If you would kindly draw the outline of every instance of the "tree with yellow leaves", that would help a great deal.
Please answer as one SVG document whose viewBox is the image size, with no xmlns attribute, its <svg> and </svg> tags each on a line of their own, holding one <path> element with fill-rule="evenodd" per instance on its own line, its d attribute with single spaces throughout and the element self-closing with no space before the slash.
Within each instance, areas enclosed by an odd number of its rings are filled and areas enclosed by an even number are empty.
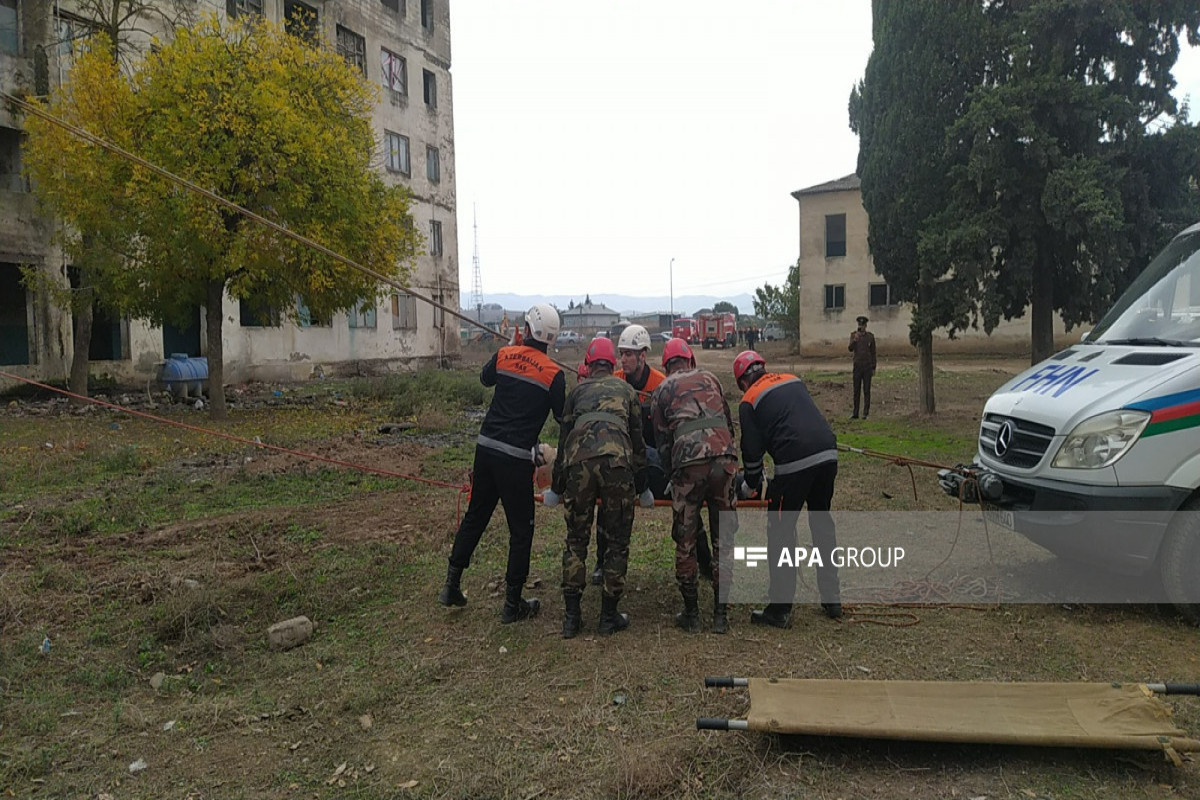
<svg viewBox="0 0 1200 800">
<path fill-rule="evenodd" d="M 223 23 L 210 17 L 193 27 L 177 30 L 175 39 L 150 56 L 127 82 L 119 72 L 92 64 L 99 55 L 87 53 L 78 62 L 67 91 L 52 98 L 51 111 L 69 99 L 77 107 L 96 98 L 113 99 L 112 118 L 127 126 L 120 138 L 142 158 L 387 277 L 403 281 L 421 243 L 409 213 L 411 198 L 406 189 L 387 186 L 371 167 L 376 145 L 370 121 L 376 90 L 331 50 L 316 48 L 261 19 Z M 59 163 L 60 192 L 79 175 L 97 198 L 110 197 L 127 239 L 111 246 L 122 258 L 96 281 L 97 291 L 115 296 L 121 309 L 157 323 L 184 322 L 198 305 L 206 308 L 206 339 L 212 414 L 224 418 L 222 311 L 223 298 L 248 299 L 297 320 L 301 306 L 315 318 L 327 318 L 335 311 L 352 308 L 381 291 L 375 279 L 138 165 L 110 166 L 114 157 L 96 152 L 91 158 Z M 42 124 L 31 124 L 29 145 L 31 170 L 41 192 L 55 170 L 34 168 L 51 154 L 33 155 L 56 137 Z"/>
</svg>

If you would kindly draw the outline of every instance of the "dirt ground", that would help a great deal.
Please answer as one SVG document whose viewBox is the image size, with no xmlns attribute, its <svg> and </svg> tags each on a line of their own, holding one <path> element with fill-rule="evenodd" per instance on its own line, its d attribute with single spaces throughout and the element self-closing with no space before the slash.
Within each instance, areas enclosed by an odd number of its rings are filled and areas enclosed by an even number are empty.
<svg viewBox="0 0 1200 800">
<path fill-rule="evenodd" d="M 102 481 L 59 482 L 53 472 L 114 463 L 115 454 L 148 445 L 150 430 L 111 414 L 77 415 L 65 409 L 34 415 L 21 402 L 0 412 L 0 489 L 9 507 L 0 513 L 0 795 L 105 798 L 416 797 L 509 798 L 607 797 L 1004 798 L 1200 798 L 1200 771 L 1191 759 L 1176 767 L 1154 752 L 959 745 L 694 730 L 697 716 L 743 717 L 750 704 L 745 691 L 703 689 L 704 675 L 812 678 L 1011 681 L 1200 681 L 1195 631 L 1167 609 L 1153 606 L 1028 605 L 993 603 L 855 608 L 843 621 L 827 620 L 809 598 L 788 632 L 750 626 L 748 606 L 733 609 L 729 635 L 685 635 L 671 624 L 680 602 L 672 580 L 668 513 L 638 511 L 624 609 L 634 624 L 610 640 L 593 635 L 600 601 L 593 588 L 584 596 L 585 636 L 560 639 L 562 513 L 540 507 L 528 593 L 543 598 L 544 614 L 518 626 L 498 623 L 507 533 L 497 513 L 464 580 L 469 606 L 447 611 L 434 603 L 459 514 L 477 416 L 462 418 L 454 429 L 378 434 L 387 409 L 355 399 L 316 399 L 238 421 L 242 434 L 312 412 L 288 443 L 303 451 L 451 484 L 447 487 L 400 480 L 384 484 L 295 457 L 236 445 L 214 449 L 183 435 L 165 448 L 190 448 L 190 456 L 155 457 Z M 963 359 L 938 365 L 939 414 L 931 420 L 913 409 L 914 366 L 900 359 L 882 362 L 870 425 L 850 427 L 848 362 L 790 362 L 784 349 L 765 348 L 773 366 L 802 373 L 841 438 L 884 449 L 908 443 L 928 457 L 969 459 L 983 398 L 1025 363 Z M 950 509 L 932 476 L 851 455 L 843 462 L 835 502 L 842 509 Z M 290 651 L 269 649 L 266 626 L 302 613 L 317 623 L 312 640 Z M 1177 726 L 1200 735 L 1200 702 L 1187 697 L 1169 701 Z M 698 361 L 726 378 L 733 352 L 698 351 Z M 46 475 L 43 490 L 17 494 L 18 470 Z M 711 591 L 701 589 L 702 622 L 707 630 Z M 181 419 L 205 424 L 205 417 L 176 410 Z"/>
</svg>

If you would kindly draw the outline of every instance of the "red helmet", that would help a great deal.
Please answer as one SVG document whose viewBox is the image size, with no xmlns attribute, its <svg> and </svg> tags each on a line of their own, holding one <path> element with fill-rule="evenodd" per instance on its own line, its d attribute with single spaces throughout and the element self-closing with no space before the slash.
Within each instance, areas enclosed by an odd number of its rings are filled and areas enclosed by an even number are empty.
<svg viewBox="0 0 1200 800">
<path fill-rule="evenodd" d="M 749 349 L 738 354 L 735 359 L 733 365 L 733 371 L 735 380 L 740 380 L 753 365 L 757 364 L 765 366 L 765 360 L 755 351 Z"/>
<path fill-rule="evenodd" d="M 686 341 L 680 338 L 672 338 L 665 344 L 662 359 L 662 365 L 665 367 L 669 361 L 675 358 L 686 358 L 694 365 L 695 362 L 693 353 Z"/>
<path fill-rule="evenodd" d="M 591 341 L 586 351 L 584 362 L 587 366 L 599 361 L 603 361 L 607 362 L 611 365 L 615 366 L 618 361 L 615 348 L 612 340 L 606 337 L 597 337 Z"/>
</svg>

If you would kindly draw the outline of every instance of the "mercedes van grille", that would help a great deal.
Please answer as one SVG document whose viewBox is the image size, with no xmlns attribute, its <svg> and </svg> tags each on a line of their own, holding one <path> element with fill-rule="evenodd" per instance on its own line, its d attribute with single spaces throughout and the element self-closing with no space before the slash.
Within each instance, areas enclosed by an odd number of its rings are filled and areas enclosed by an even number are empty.
<svg viewBox="0 0 1200 800">
<path fill-rule="evenodd" d="M 987 457 L 1018 468 L 1033 468 L 1041 461 L 1053 438 L 1056 431 L 1051 427 L 1012 417 L 995 414 L 985 414 L 980 428 L 979 441 L 980 449 Z M 1011 432 L 1006 447 L 1001 448 L 1002 454 L 997 454 L 997 438 L 1006 422 Z"/>
</svg>

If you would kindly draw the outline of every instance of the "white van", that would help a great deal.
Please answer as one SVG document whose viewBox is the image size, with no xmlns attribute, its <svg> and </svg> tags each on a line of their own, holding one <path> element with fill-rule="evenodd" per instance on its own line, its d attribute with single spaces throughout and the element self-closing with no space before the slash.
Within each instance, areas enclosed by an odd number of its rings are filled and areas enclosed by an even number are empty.
<svg viewBox="0 0 1200 800">
<path fill-rule="evenodd" d="M 1054 553 L 1129 574 L 1159 573 L 1165 594 L 1191 621 L 1200 623 L 1200 223 L 1182 232 L 1154 259 L 1084 340 L 1008 381 L 988 399 L 980 425 L 975 473 L 988 520 L 1014 529 Z M 960 497 L 965 487 L 961 474 L 943 470 L 939 477 L 946 492 Z"/>
</svg>

